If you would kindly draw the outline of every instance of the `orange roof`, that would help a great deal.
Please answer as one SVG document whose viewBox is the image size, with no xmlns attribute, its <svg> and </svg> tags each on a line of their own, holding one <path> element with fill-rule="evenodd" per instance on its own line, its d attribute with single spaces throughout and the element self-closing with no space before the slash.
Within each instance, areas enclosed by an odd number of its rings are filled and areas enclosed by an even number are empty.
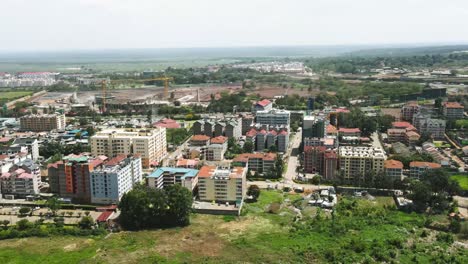
<svg viewBox="0 0 468 264">
<path fill-rule="evenodd" d="M 278 133 L 274 130 L 270 130 L 269 133 L 270 134 L 271 134 L 276 136 L 277 134 Z"/>
<path fill-rule="evenodd" d="M 193 166 L 193 167 L 197 165 L 198 163 L 198 161 L 197 160 L 189 159 L 179 159 L 177 162 L 176 167 L 180 167 Z"/>
<path fill-rule="evenodd" d="M 211 144 L 224 144 L 227 140 L 229 138 L 222 136 L 217 136 L 219 137 L 215 137 L 211 139 Z"/>
<path fill-rule="evenodd" d="M 403 165 L 402 162 L 401 162 L 397 160 L 386 160 L 384 163 L 384 167 L 388 169 L 403 169 Z"/>
<path fill-rule="evenodd" d="M 257 102 L 257 104 L 263 107 L 264 107 L 270 104 L 272 102 L 267 99 L 263 99 L 263 100 Z"/>
<path fill-rule="evenodd" d="M 360 129 L 358 128 L 340 128 L 339 131 L 341 133 L 360 133 Z"/>
<path fill-rule="evenodd" d="M 277 156 L 275 153 L 243 153 L 245 154 L 240 154 L 233 159 L 234 162 L 248 162 L 249 159 L 258 158 L 256 159 L 271 160 L 275 160 Z"/>
<path fill-rule="evenodd" d="M 253 128 L 245 134 L 247 135 L 245 136 L 251 137 L 255 136 L 257 133 L 257 131 Z"/>
<path fill-rule="evenodd" d="M 191 141 L 207 141 L 211 138 L 209 136 L 203 135 L 194 135 L 193 137 L 192 135 Z"/>
<path fill-rule="evenodd" d="M 402 122 L 392 122 L 392 127 L 397 128 L 405 128 L 410 127 L 413 125 L 408 122 L 400 121 Z"/>
<path fill-rule="evenodd" d="M 459 108 L 463 109 L 464 107 L 464 106 L 457 102 L 445 102 L 444 105 L 447 108 Z"/>
<path fill-rule="evenodd" d="M 124 154 L 120 154 L 106 162 L 105 164 L 109 166 L 113 166 L 117 165 L 121 162 L 126 158 L 128 157 Z"/>
<path fill-rule="evenodd" d="M 47 165 L 47 168 L 54 167 L 54 168 L 58 168 L 59 163 L 60 164 L 63 164 L 63 161 L 58 161 L 54 163 L 52 163 Z"/>
<path fill-rule="evenodd" d="M 413 131 L 408 131 L 407 133 L 406 131 L 406 136 L 411 137 L 412 136 L 416 136 L 420 137 L 420 136 L 417 132 Z"/>
<path fill-rule="evenodd" d="M 0 143 L 5 143 L 10 141 L 11 140 L 13 139 L 9 137 L 3 137 L 1 138 L 0 139 Z"/>
<path fill-rule="evenodd" d="M 326 129 L 326 133 L 329 134 L 336 134 L 338 131 L 336 127 L 330 124 L 328 125 L 327 125 Z"/>
<path fill-rule="evenodd" d="M 326 147 L 324 146 L 304 146 L 304 152 L 309 152 L 313 150 L 318 150 L 320 152 L 324 152 L 326 151 Z"/>
<path fill-rule="evenodd" d="M 427 162 L 417 161 L 414 161 L 410 162 L 410 167 L 425 167 L 433 169 L 441 168 L 441 165 L 437 163 Z"/>
</svg>

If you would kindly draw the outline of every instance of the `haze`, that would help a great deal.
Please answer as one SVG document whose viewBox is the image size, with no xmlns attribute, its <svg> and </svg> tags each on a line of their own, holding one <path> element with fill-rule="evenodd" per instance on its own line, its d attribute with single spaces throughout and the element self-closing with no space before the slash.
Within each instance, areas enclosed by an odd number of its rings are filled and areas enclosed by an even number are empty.
<svg viewBox="0 0 468 264">
<path fill-rule="evenodd" d="M 361 44 L 440 43 L 468 43 L 468 1 L 463 0 L 438 1 L 434 0 L 400 0 L 386 1 L 364 0 L 351 1 L 347 0 L 295 0 L 283 1 L 261 0 L 238 0 L 232 1 L 210 0 L 137 0 L 3 0 L 1 4 L 0 29 L 1 40 L 0 51 L 40 51 L 98 49 L 158 48 L 262 46 L 293 45 L 338 45 Z"/>
</svg>

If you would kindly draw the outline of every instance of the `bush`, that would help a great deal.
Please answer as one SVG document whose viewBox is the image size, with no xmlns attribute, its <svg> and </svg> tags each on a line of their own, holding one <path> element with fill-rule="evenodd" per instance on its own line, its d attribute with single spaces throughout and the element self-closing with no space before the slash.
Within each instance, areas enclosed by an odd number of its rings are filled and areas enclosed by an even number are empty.
<svg viewBox="0 0 468 264">
<path fill-rule="evenodd" d="M 438 241 L 443 243 L 452 244 L 454 241 L 453 235 L 449 233 L 441 232 L 437 234 L 436 239 Z"/>
<path fill-rule="evenodd" d="M 21 207 L 19 210 L 19 214 L 23 216 L 24 216 L 30 213 L 31 212 L 31 208 L 27 207 Z"/>
</svg>

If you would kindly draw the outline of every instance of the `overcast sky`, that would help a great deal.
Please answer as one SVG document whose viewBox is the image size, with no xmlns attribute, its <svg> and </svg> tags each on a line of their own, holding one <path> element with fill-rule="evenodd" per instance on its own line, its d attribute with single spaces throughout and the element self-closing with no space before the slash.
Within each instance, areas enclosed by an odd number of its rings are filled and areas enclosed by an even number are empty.
<svg viewBox="0 0 468 264">
<path fill-rule="evenodd" d="M 462 0 L 263 0 L 0 0 L 0 51 L 39 50 L 106 49 L 133 48 L 264 46 L 290 45 L 369 44 L 444 43 L 468 43 L 468 0 Z"/>
</svg>

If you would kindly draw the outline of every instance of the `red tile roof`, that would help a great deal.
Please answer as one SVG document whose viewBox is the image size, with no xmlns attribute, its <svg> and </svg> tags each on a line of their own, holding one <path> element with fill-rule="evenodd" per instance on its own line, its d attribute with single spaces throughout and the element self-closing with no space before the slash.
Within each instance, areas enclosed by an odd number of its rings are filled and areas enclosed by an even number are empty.
<svg viewBox="0 0 468 264">
<path fill-rule="evenodd" d="M 113 166 L 117 165 L 125 159 L 127 158 L 127 155 L 123 154 L 120 154 L 106 162 L 105 165 L 109 166 Z"/>
<path fill-rule="evenodd" d="M 271 160 L 275 160 L 277 156 L 277 154 L 273 153 L 242 153 L 244 154 L 240 154 L 233 159 L 233 162 L 248 162 L 249 159 L 258 158 L 256 159 Z"/>
<path fill-rule="evenodd" d="M 391 169 L 403 169 L 403 165 L 402 162 L 401 162 L 397 160 L 386 160 L 384 163 L 384 168 Z"/>
<path fill-rule="evenodd" d="M 360 133 L 360 129 L 358 128 L 340 128 L 339 131 L 341 133 Z"/>
<path fill-rule="evenodd" d="M 425 167 L 434 169 L 441 168 L 441 165 L 437 163 L 427 162 L 417 161 L 414 161 L 410 162 L 410 167 Z"/>
<path fill-rule="evenodd" d="M 228 139 L 227 137 L 221 136 L 217 136 L 219 137 L 215 137 L 211 139 L 211 144 L 224 144 Z"/>
<path fill-rule="evenodd" d="M 10 141 L 11 140 L 13 139 L 9 137 L 3 137 L 1 138 L 0 139 L 0 143 L 6 143 Z"/>
<path fill-rule="evenodd" d="M 336 134 L 338 131 L 336 127 L 330 124 L 328 125 L 327 125 L 326 129 L 326 133 L 329 134 Z"/>
<path fill-rule="evenodd" d="M 269 134 L 275 135 L 276 137 L 277 133 L 275 130 L 271 130 L 270 132 L 269 130 Z"/>
<path fill-rule="evenodd" d="M 96 220 L 98 222 L 106 222 L 110 217 L 113 213 L 113 211 L 105 211 L 101 213 Z"/>
<path fill-rule="evenodd" d="M 304 146 L 304 152 L 309 152 L 315 150 L 319 151 L 320 152 L 324 152 L 326 151 L 326 147 L 324 146 Z"/>
<path fill-rule="evenodd" d="M 271 100 L 270 102 L 268 99 L 264 99 L 262 100 L 257 102 L 257 104 L 263 107 L 267 106 L 267 105 L 271 104 Z"/>
<path fill-rule="evenodd" d="M 157 127 L 174 128 L 179 128 L 182 126 L 176 121 L 171 119 L 165 118 L 153 124 L 153 127 Z"/>
<path fill-rule="evenodd" d="M 257 131 L 253 128 L 245 134 L 247 135 L 245 136 L 251 137 L 255 136 L 257 133 Z"/>
<path fill-rule="evenodd" d="M 459 108 L 463 109 L 464 107 L 464 106 L 457 102 L 445 102 L 444 105 L 447 108 Z"/>
<path fill-rule="evenodd" d="M 210 137 L 205 135 L 194 135 L 193 137 L 192 135 L 191 141 L 206 141 L 210 140 Z"/>
</svg>

